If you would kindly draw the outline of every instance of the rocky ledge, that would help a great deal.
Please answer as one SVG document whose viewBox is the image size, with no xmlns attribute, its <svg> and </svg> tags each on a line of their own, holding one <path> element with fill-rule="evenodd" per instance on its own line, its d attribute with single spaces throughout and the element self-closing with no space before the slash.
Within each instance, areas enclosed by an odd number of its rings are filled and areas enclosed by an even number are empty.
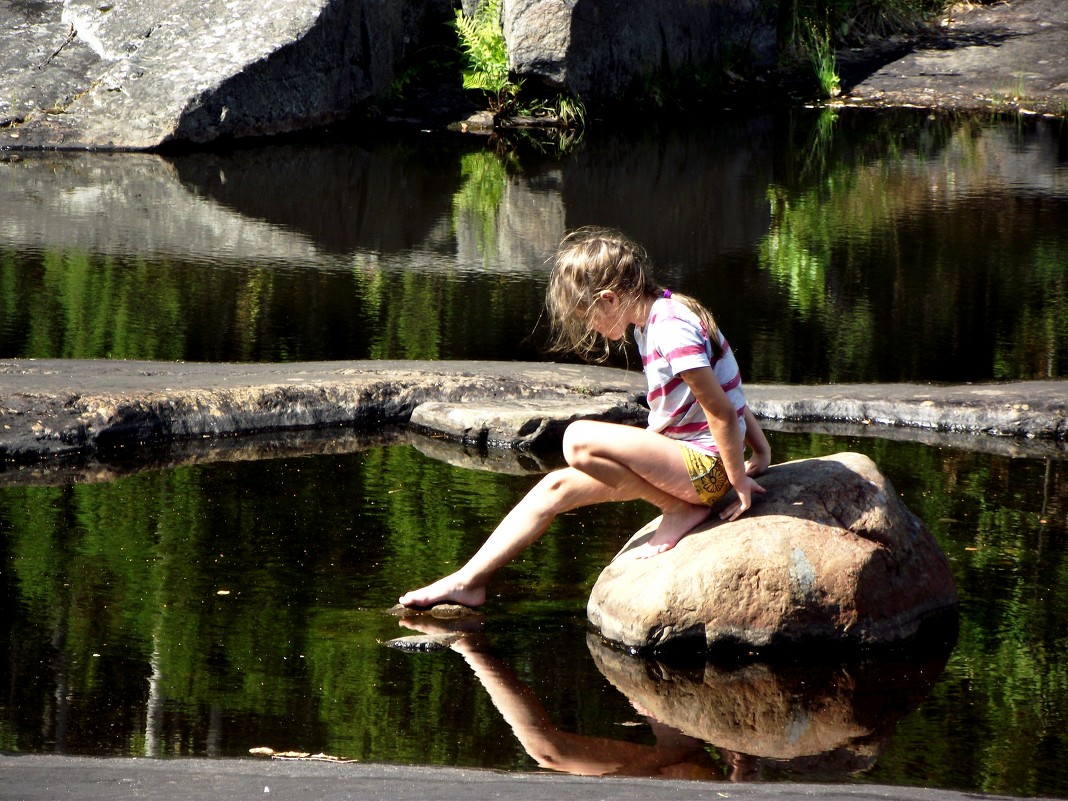
<svg viewBox="0 0 1068 801">
<path fill-rule="evenodd" d="M 205 364 L 96 360 L 12 360 L 0 362 L 0 466 L 67 457 L 87 458 L 117 452 L 129 455 L 150 446 L 246 438 L 276 432 L 352 429 L 371 431 L 398 425 L 484 448 L 553 453 L 568 422 L 583 416 L 641 425 L 645 417 L 642 376 L 614 368 L 541 363 L 368 361 L 273 364 Z M 839 433 L 905 437 L 938 444 L 995 450 L 1011 455 L 1064 457 L 1068 443 L 1068 381 L 1037 381 L 1002 384 L 951 386 L 903 385 L 747 386 L 750 405 L 770 428 L 823 428 Z"/>
</svg>

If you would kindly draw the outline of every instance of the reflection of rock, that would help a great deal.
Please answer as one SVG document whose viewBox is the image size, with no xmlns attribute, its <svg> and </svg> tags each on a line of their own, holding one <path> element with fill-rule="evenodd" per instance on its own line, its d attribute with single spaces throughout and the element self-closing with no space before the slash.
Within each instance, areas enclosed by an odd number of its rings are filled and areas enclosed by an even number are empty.
<svg viewBox="0 0 1068 801">
<path fill-rule="evenodd" d="M 456 441 L 451 438 L 409 432 L 410 442 L 419 452 L 433 459 L 456 467 L 512 475 L 538 475 L 548 472 L 558 462 L 562 462 L 561 457 L 554 458 L 508 447 L 489 448 Z"/>
<path fill-rule="evenodd" d="M 792 771 L 807 777 L 848 775 L 871 767 L 898 721 L 926 696 L 944 668 L 948 649 L 933 657 L 902 656 L 896 659 L 883 656 L 845 664 L 817 663 L 782 665 L 751 663 L 731 669 L 710 664 L 687 668 L 676 668 L 619 652 L 591 633 L 587 641 L 595 662 L 605 677 L 639 709 L 655 719 L 727 752 L 761 758 L 765 766 Z"/>
<path fill-rule="evenodd" d="M 444 265 L 453 270 L 451 237 L 438 230 L 449 216 L 452 197 L 458 186 L 458 170 L 435 159 L 421 158 L 403 146 L 377 146 L 371 151 L 349 142 L 318 140 L 309 142 L 272 144 L 229 151 L 210 150 L 170 157 L 174 172 L 192 196 L 211 200 L 249 220 L 263 221 L 280 230 L 292 231 L 311 241 L 321 253 L 343 256 L 365 252 L 387 261 L 403 255 L 399 269 L 426 268 L 429 252 L 440 252 Z"/>
<path fill-rule="evenodd" d="M 639 649 L 765 648 L 811 640 L 848 644 L 888 643 L 915 636 L 926 621 L 956 609 L 955 583 L 947 560 L 925 525 L 907 509 L 871 460 L 860 454 L 846 453 L 774 466 L 761 480 L 767 492 L 746 515 L 733 522 L 706 522 L 669 551 L 646 561 L 629 558 L 627 550 L 653 534 L 657 520 L 637 533 L 598 578 L 588 603 L 589 619 L 608 640 Z"/>
<path fill-rule="evenodd" d="M 5 210 L 0 225 L 0 245 L 22 249 L 69 249 L 105 255 L 129 255 L 146 258 L 175 257 L 190 260 L 240 257 L 245 264 L 323 264 L 327 261 L 307 236 L 244 215 L 183 186 L 173 161 L 151 154 L 46 154 L 25 156 L 17 163 L 5 165 L 5 180 L 0 183 L 0 206 Z M 215 176 L 225 173 L 220 165 Z"/>
<path fill-rule="evenodd" d="M 534 270 L 548 272 L 547 260 L 565 231 L 565 211 L 561 193 L 562 178 L 559 170 L 552 170 L 543 174 L 519 177 L 505 172 L 503 165 L 500 170 L 502 181 L 500 200 L 493 209 L 493 219 L 486 220 L 474 209 L 459 207 L 456 212 L 456 243 L 459 265 L 498 265 L 497 270 L 523 272 Z M 488 158 L 500 158 L 487 153 Z"/>
</svg>

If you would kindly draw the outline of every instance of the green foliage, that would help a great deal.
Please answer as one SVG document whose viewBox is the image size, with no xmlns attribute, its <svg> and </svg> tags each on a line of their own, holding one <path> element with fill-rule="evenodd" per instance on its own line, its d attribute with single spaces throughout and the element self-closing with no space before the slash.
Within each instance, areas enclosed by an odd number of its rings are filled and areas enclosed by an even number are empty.
<svg viewBox="0 0 1068 801">
<path fill-rule="evenodd" d="M 472 17 L 468 18 L 462 8 L 456 10 L 455 25 L 465 62 L 463 74 L 463 85 L 465 89 L 479 90 L 485 93 L 492 111 L 499 114 L 513 112 L 520 88 L 519 84 L 511 81 L 507 61 L 507 49 L 500 20 L 500 0 L 483 0 Z"/>
<path fill-rule="evenodd" d="M 822 97 L 828 99 L 836 97 L 840 94 L 840 80 L 837 69 L 837 59 L 829 30 L 807 20 L 805 39 L 806 47 L 820 91 Z"/>
<path fill-rule="evenodd" d="M 918 31 L 935 15 L 950 5 L 952 0 L 783 0 L 783 11 L 780 15 L 782 28 L 779 32 L 779 38 L 785 51 L 797 50 L 807 52 L 805 38 L 811 25 L 825 28 L 833 46 L 868 45 L 872 39 L 885 39 L 892 35 Z"/>
</svg>

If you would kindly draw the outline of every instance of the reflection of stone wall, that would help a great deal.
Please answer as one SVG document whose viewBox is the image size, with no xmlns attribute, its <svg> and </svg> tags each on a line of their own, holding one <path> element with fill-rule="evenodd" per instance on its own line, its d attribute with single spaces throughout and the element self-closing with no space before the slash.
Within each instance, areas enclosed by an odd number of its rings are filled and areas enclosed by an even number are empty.
<svg viewBox="0 0 1068 801">
<path fill-rule="evenodd" d="M 34 250 L 60 249 L 150 258 L 169 257 L 192 260 L 228 260 L 293 263 L 322 263 L 323 257 L 314 243 L 299 233 L 239 213 L 182 186 L 172 163 L 158 156 L 139 154 L 47 154 L 27 157 L 4 164 L 0 189 L 0 247 Z"/>
<path fill-rule="evenodd" d="M 440 234 L 433 233 L 450 214 L 452 196 L 459 183 L 459 171 L 452 161 L 381 145 L 372 151 L 356 144 L 320 143 L 276 145 L 225 153 L 207 152 L 172 158 L 176 173 L 190 191 L 210 198 L 248 218 L 259 219 L 306 235 L 322 252 L 343 255 L 362 250 L 373 251 L 384 256 L 428 247 L 428 241 L 440 241 Z"/>
<path fill-rule="evenodd" d="M 619 227 L 646 246 L 663 271 L 696 271 L 712 257 L 735 251 L 751 251 L 767 231 L 771 220 L 765 192 L 773 177 L 773 117 L 764 114 L 710 127 L 679 129 L 663 132 L 653 142 L 626 140 L 592 143 L 574 156 L 564 170 L 563 194 L 568 228 L 591 223 Z"/>
<path fill-rule="evenodd" d="M 482 240 L 481 229 L 484 221 L 464 209 L 456 214 L 456 243 L 458 264 L 462 267 L 473 268 L 488 267 L 496 272 L 548 272 L 547 259 L 551 256 L 565 229 L 565 210 L 561 191 L 560 171 L 554 170 L 531 179 L 508 176 L 494 223 L 495 239 L 491 246 L 496 252 L 484 253 L 487 246 Z"/>
</svg>

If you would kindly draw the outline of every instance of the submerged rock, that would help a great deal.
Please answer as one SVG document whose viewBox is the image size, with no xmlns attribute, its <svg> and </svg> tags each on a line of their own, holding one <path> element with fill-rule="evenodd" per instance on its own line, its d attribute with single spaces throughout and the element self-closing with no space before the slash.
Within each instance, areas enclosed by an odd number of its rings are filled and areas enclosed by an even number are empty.
<svg viewBox="0 0 1068 801">
<path fill-rule="evenodd" d="M 405 636 L 393 639 L 386 642 L 387 647 L 408 652 L 435 652 L 445 650 L 464 635 L 460 633 L 431 633 Z"/>
<path fill-rule="evenodd" d="M 425 609 L 409 607 L 400 604 L 396 604 L 388 610 L 389 614 L 403 619 L 412 618 L 427 617 L 439 620 L 455 620 L 474 617 L 481 617 L 481 613 L 476 609 L 458 604 L 448 603 L 440 603 Z"/>
<path fill-rule="evenodd" d="M 926 526 L 906 508 L 871 460 L 855 452 L 775 465 L 760 481 L 767 491 L 747 514 L 733 522 L 720 522 L 715 516 L 667 552 L 645 561 L 629 557 L 628 551 L 654 534 L 658 519 L 641 529 L 599 576 L 588 603 L 588 618 L 606 640 L 635 650 L 712 650 L 725 647 L 764 649 L 806 641 L 859 645 L 899 642 L 919 633 L 924 622 L 957 608 L 956 588 L 948 561 Z"/>
</svg>

